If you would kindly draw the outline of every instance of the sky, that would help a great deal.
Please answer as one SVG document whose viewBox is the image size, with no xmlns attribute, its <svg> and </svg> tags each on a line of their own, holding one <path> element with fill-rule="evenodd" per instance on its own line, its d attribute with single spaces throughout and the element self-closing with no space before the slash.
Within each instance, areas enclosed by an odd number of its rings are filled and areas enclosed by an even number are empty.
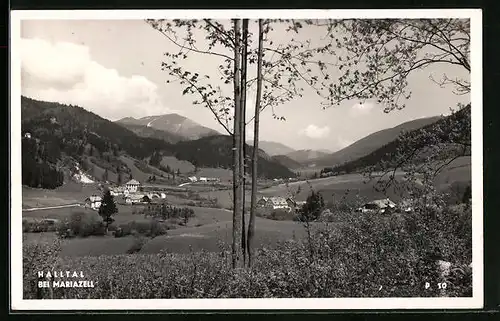
<svg viewBox="0 0 500 321">
<path fill-rule="evenodd" d="M 225 133 L 208 109 L 192 103 L 197 97 L 182 94 L 182 88 L 179 84 L 166 82 L 169 78 L 167 72 L 160 70 L 164 52 L 175 52 L 179 49 L 163 35 L 141 20 L 23 20 L 21 27 L 22 94 L 35 99 L 77 105 L 113 121 L 125 117 L 141 117 L 174 113 L 182 115 L 202 125 Z M 275 120 L 270 109 L 262 112 L 260 124 L 260 139 L 282 143 L 294 149 L 323 149 L 334 151 L 341 149 L 371 133 L 415 119 L 446 114 L 459 102 L 468 102 L 469 96 L 456 96 L 450 88 L 441 88 L 429 79 L 431 73 L 438 79 L 442 74 L 464 76 L 462 72 L 443 64 L 416 72 L 408 78 L 412 96 L 403 110 L 384 113 L 382 107 L 370 101 L 346 101 L 339 106 L 323 109 L 320 104 L 321 100 L 314 92 L 305 90 L 303 97 L 277 107 L 274 111 L 277 115 L 285 117 L 285 121 Z M 191 71 L 217 76 L 217 67 L 221 62 L 219 57 L 193 55 L 183 65 Z M 247 119 L 252 118 L 254 107 L 253 90 L 250 90 L 248 101 Z M 284 30 L 278 30 L 272 34 L 276 41 L 286 42 L 288 35 Z M 323 35 L 305 29 L 301 36 L 319 41 Z M 252 139 L 252 123 L 247 130 L 248 139 Z M 251 24 L 251 31 L 255 29 L 255 24 Z"/>
</svg>

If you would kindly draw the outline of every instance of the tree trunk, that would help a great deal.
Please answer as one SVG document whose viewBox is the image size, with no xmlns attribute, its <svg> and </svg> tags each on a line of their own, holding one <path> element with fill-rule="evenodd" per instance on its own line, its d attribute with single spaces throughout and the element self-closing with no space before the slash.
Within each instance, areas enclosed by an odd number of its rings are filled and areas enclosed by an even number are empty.
<svg viewBox="0 0 500 321">
<path fill-rule="evenodd" d="M 241 69 L 241 102 L 242 116 L 240 120 L 242 133 L 241 137 L 242 151 L 240 155 L 240 172 L 242 176 L 241 180 L 243 185 L 242 190 L 242 234 L 241 243 L 244 267 L 246 265 L 247 258 L 246 255 L 246 235 L 245 212 L 245 199 L 246 189 L 245 191 L 246 180 L 245 176 L 246 172 L 246 105 L 247 77 L 247 61 L 248 39 L 248 19 L 243 19 L 243 41 Z"/>
<path fill-rule="evenodd" d="M 253 244 L 255 231 L 255 214 L 257 199 L 257 182 L 258 172 L 257 174 L 258 162 L 259 136 L 259 120 L 262 90 L 262 80 L 263 76 L 262 71 L 263 47 L 263 20 L 259 18 L 259 42 L 258 46 L 257 81 L 257 88 L 255 104 L 254 127 L 254 137 L 252 159 L 252 176 L 251 199 L 250 217 L 249 221 L 247 241 L 248 264 L 251 268 L 254 257 L 254 248 Z"/>
<path fill-rule="evenodd" d="M 233 228 L 232 251 L 232 267 L 234 268 L 241 267 L 242 263 L 241 237 L 242 231 L 242 218 L 241 179 L 240 164 L 241 142 L 241 104 L 240 71 L 240 45 L 241 23 L 241 19 L 235 19 L 234 21 L 235 40 L 234 57 L 234 73 L 233 77 L 234 93 L 234 102 L 235 106 L 234 113 L 233 160 Z"/>
</svg>

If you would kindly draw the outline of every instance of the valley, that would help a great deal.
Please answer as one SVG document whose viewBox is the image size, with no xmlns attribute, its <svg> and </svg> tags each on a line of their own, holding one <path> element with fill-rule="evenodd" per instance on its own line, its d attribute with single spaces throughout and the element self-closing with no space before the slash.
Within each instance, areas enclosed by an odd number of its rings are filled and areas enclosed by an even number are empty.
<svg viewBox="0 0 500 321">
<path fill-rule="evenodd" d="M 154 116 L 110 122 L 80 108 L 26 99 L 23 111 L 27 116 L 23 121 L 23 170 L 29 175 L 23 176 L 22 198 L 23 244 L 60 244 L 59 262 L 72 265 L 82 261 L 126 259 L 131 260 L 168 255 L 179 258 L 185 255 L 225 255 L 232 241 L 233 211 L 232 138 L 207 129 L 177 115 Z M 336 153 L 316 150 L 294 150 L 282 144 L 266 141 L 259 151 L 257 200 L 267 205 L 257 205 L 254 245 L 257 250 L 277 251 L 290 242 L 307 245 L 310 235 L 320 235 L 325 226 L 340 233 L 351 228 L 358 228 L 366 218 L 355 209 L 374 200 L 389 199 L 399 206 L 412 197 L 409 191 L 393 187 L 384 191 L 376 190 L 376 180 L 369 180 L 364 173 L 370 166 L 390 157 L 402 144 L 399 139 L 403 127 L 418 136 L 420 128 L 434 128 L 439 119 L 427 119 L 372 134 Z M 432 183 L 437 194 L 451 195 L 448 206 L 460 202 L 471 181 L 471 157 L 460 157 L 443 167 Z M 306 224 L 299 219 L 302 207 L 315 192 L 325 201 L 319 218 Z M 99 213 L 108 191 L 115 193 L 113 199 L 117 211 L 108 225 Z M 397 212 L 376 218 L 374 224 L 399 224 L 411 218 L 410 214 Z M 251 196 L 249 177 L 245 187 L 245 221 L 248 222 Z M 393 172 L 395 183 L 405 184 L 407 171 L 397 167 Z M 247 149 L 248 157 L 252 154 L 251 144 Z M 419 188 L 412 182 L 410 189 Z"/>
</svg>

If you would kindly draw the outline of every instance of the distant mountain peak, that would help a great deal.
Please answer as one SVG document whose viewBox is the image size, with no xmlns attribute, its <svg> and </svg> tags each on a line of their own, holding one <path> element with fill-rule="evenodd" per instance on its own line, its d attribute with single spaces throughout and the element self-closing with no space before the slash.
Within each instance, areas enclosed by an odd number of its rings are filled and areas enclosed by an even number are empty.
<svg viewBox="0 0 500 321">
<path fill-rule="evenodd" d="M 190 119 L 175 113 L 169 113 L 169 114 L 145 116 L 137 119 L 130 117 L 123 118 L 117 121 L 117 123 L 128 125 L 142 126 L 157 130 L 163 131 L 183 137 L 184 139 L 191 140 L 209 136 L 220 135 L 218 131 L 201 125 Z"/>
<path fill-rule="evenodd" d="M 299 163 L 305 163 L 314 159 L 315 159 L 328 155 L 328 153 L 325 153 L 318 150 L 306 149 L 301 149 L 303 150 L 299 150 L 286 154 L 286 156 Z"/>
<path fill-rule="evenodd" d="M 285 155 L 291 152 L 295 151 L 296 150 L 284 144 L 278 142 L 262 140 L 259 140 L 259 149 L 261 149 L 267 154 L 271 156 L 281 155 Z M 253 140 L 248 140 L 247 143 L 251 146 L 253 146 Z"/>
</svg>

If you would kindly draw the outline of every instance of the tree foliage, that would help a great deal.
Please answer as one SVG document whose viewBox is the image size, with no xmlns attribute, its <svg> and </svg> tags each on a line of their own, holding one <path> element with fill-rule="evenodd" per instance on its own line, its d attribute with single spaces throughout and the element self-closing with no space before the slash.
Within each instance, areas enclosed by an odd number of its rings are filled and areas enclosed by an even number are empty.
<svg viewBox="0 0 500 321">
<path fill-rule="evenodd" d="M 162 160 L 162 154 L 156 151 L 154 151 L 150 158 L 149 163 L 149 165 L 157 167 L 159 166 Z"/>
<path fill-rule="evenodd" d="M 111 223 L 115 220 L 111 217 L 117 213 L 118 213 L 118 209 L 114 201 L 114 197 L 111 194 L 109 190 L 106 190 L 103 195 L 100 208 L 99 209 L 99 214 L 102 218 L 104 223 L 106 224 L 106 229 Z"/>
<path fill-rule="evenodd" d="M 309 82 L 325 100 L 325 106 L 339 105 L 342 101 L 375 99 L 384 106 L 386 112 L 405 107 L 405 101 L 411 97 L 411 91 L 408 86 L 408 77 L 416 71 L 426 68 L 432 68 L 438 64 L 456 65 L 454 77 L 443 73 L 441 79 L 430 78 L 442 87 L 451 86 L 453 91 L 458 94 L 468 94 L 470 90 L 470 19 L 351 19 L 320 21 L 306 20 L 305 26 L 327 27 L 327 44 L 322 48 L 317 48 L 315 52 L 332 56 L 337 61 L 328 63 L 318 62 L 317 67 L 324 77 L 310 77 Z M 333 71 L 341 74 L 332 84 L 329 74 Z M 304 24 L 298 24 L 298 28 L 302 28 Z M 314 56 L 313 51 L 307 58 Z"/>
<path fill-rule="evenodd" d="M 314 221 L 319 218 L 322 212 L 325 207 L 325 203 L 323 198 L 321 194 L 312 190 L 310 194 L 307 198 L 306 202 L 300 210 L 299 213 L 299 219 L 304 222 L 309 222 Z"/>
</svg>

